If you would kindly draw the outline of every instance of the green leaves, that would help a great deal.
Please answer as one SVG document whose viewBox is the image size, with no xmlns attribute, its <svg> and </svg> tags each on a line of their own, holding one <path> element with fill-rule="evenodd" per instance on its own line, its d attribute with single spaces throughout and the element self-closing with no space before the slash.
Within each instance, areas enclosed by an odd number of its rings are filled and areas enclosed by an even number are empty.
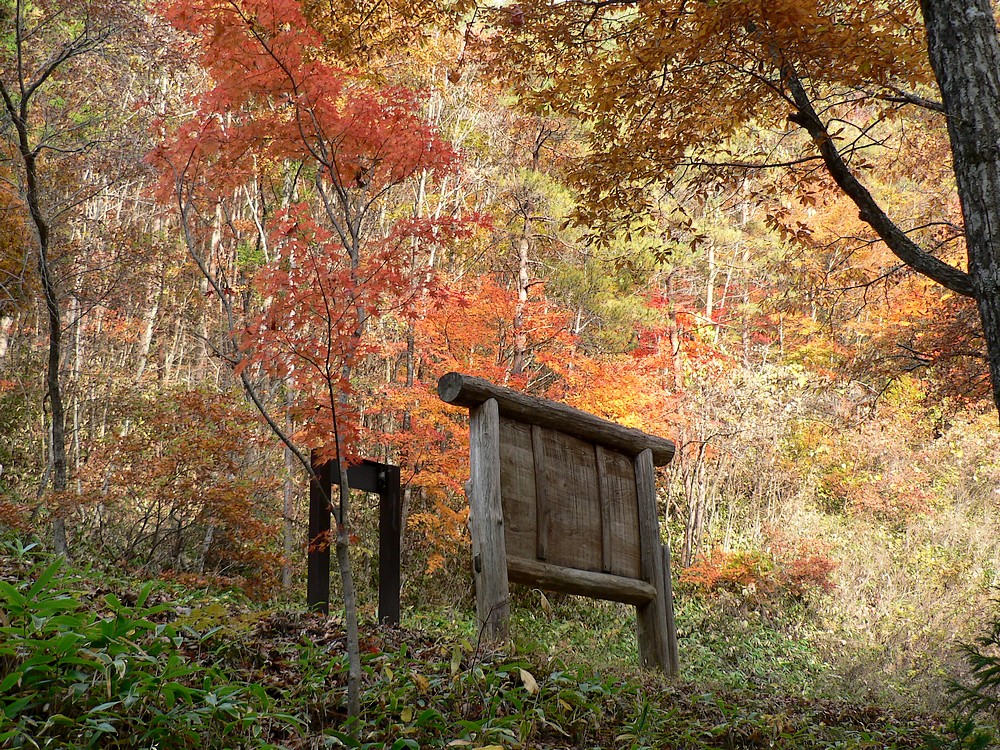
<svg viewBox="0 0 1000 750">
<path fill-rule="evenodd" d="M 295 717 L 270 711 L 270 699 L 261 686 L 232 684 L 220 672 L 191 665 L 180 651 L 185 639 L 169 624 L 156 621 L 168 607 L 164 604 L 147 607 L 152 585 L 145 585 L 131 607 L 112 594 L 103 596 L 104 612 L 86 609 L 70 587 L 70 579 L 62 574 L 63 561 L 57 560 L 40 571 L 34 581 L 17 586 L 0 581 L 0 675 L 0 743 L 48 743 L 68 748 L 103 747 L 230 748 L 268 746 L 262 735 L 264 726 L 296 728 Z"/>
</svg>

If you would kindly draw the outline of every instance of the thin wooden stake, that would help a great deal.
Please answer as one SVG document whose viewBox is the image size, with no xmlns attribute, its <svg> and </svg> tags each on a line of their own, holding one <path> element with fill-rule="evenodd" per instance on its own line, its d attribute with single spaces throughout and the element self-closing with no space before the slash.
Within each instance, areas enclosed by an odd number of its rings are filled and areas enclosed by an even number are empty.
<svg viewBox="0 0 1000 750">
<path fill-rule="evenodd" d="M 598 500 L 600 509 L 601 529 L 602 571 L 609 574 L 612 569 L 612 559 L 613 545 L 611 507 L 611 501 L 607 477 L 605 461 L 605 452 L 602 446 L 594 444 L 598 483 Z"/>
<path fill-rule="evenodd" d="M 671 555 L 669 544 L 662 544 L 662 550 L 665 590 L 665 608 L 667 623 L 667 637 L 668 657 L 666 673 L 671 677 L 676 677 L 679 673 L 679 650 L 675 620 L 672 587 Z"/>
</svg>

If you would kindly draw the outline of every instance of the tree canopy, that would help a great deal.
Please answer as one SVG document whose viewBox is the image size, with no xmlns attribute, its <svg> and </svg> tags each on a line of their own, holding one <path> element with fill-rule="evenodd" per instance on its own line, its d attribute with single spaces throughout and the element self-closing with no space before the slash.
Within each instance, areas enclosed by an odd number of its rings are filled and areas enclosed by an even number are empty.
<svg viewBox="0 0 1000 750">
<path fill-rule="evenodd" d="M 1000 408 L 1000 331 L 997 325 L 995 271 L 1000 254 L 987 227 L 997 220 L 998 195 L 990 177 L 998 162 L 992 146 L 1000 120 L 995 60 L 999 53 L 990 3 L 910 2 L 724 1 L 610 2 L 525 3 L 494 11 L 499 50 L 527 102 L 589 123 L 589 150 L 573 171 L 588 200 L 578 213 L 580 220 L 607 233 L 619 222 L 657 212 L 657 190 L 668 190 L 679 168 L 735 172 L 773 168 L 789 169 L 825 189 L 838 188 L 856 205 L 860 217 L 903 264 L 979 304 L 996 404 Z M 948 136 L 964 226 L 948 208 L 934 216 L 892 215 L 865 185 L 865 175 L 905 157 L 917 180 L 926 167 L 921 154 L 886 132 L 888 123 L 915 121 Z M 770 148 L 733 149 L 732 138 L 738 133 L 760 128 L 784 131 L 793 145 L 787 158 L 777 158 Z M 953 244 L 964 239 L 968 260 L 963 263 Z M 530 76 L 520 76 L 526 60 Z"/>
</svg>

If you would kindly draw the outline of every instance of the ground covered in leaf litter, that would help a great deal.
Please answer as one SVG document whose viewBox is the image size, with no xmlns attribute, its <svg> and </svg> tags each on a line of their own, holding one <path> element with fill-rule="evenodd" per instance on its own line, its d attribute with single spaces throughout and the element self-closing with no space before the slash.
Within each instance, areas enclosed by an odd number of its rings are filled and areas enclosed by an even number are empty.
<svg viewBox="0 0 1000 750">
<path fill-rule="evenodd" d="M 346 639 L 341 620 L 300 612 L 232 612 L 217 604 L 180 614 L 178 620 L 205 634 L 189 646 L 190 659 L 221 668 L 238 679 L 264 685 L 275 700 L 299 705 L 307 724 L 307 737 L 276 736 L 273 740 L 291 745 L 405 748 L 439 747 L 568 749 L 573 748 L 819 748 L 848 747 L 919 748 L 944 728 L 942 718 L 845 700 L 804 698 L 780 694 L 764 684 L 759 691 L 739 692 L 623 669 L 602 673 L 539 656 L 523 655 L 417 630 L 367 625 L 361 644 L 364 667 L 363 711 L 354 723 L 345 715 Z"/>
<path fill-rule="evenodd" d="M 712 684 L 688 674 L 675 681 L 624 666 L 600 669 L 562 661 L 537 650 L 524 654 L 508 648 L 487 647 L 455 633 L 364 624 L 361 645 L 364 675 L 362 716 L 351 720 L 346 713 L 346 637 L 341 619 L 295 610 L 261 610 L 233 599 L 183 596 L 180 604 L 167 589 L 154 589 L 144 603 L 146 610 L 184 634 L 177 647 L 188 661 L 215 670 L 235 683 L 262 685 L 277 711 L 298 717 L 298 726 L 277 722 L 265 728 L 261 739 L 286 748 L 354 747 L 361 748 L 537 748 L 541 750 L 601 748 L 917 748 L 943 745 L 944 718 L 845 699 L 799 697 L 765 682 L 742 689 Z M 100 609 L 104 597 L 114 594 L 128 607 L 140 598 L 130 585 L 83 585 L 74 592 L 84 606 Z M 0 578 L 13 584 L 31 577 L 23 565 L 0 565 Z"/>
</svg>

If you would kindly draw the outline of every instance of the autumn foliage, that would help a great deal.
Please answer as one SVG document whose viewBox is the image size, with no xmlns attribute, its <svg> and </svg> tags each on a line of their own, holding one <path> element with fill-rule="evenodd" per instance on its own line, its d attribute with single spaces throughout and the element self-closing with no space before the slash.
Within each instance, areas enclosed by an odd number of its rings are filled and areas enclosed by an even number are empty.
<svg viewBox="0 0 1000 750">
<path fill-rule="evenodd" d="M 779 599 L 786 597 L 798 600 L 811 592 L 828 593 L 835 586 L 830 576 L 838 565 L 823 549 L 823 545 L 813 540 L 802 540 L 793 544 L 779 543 L 764 551 L 728 551 L 716 546 L 707 554 L 700 555 L 692 565 L 681 570 L 680 583 L 709 596 L 725 592 L 755 600 Z"/>
<path fill-rule="evenodd" d="M 80 551 L 141 574 L 211 576 L 218 582 L 238 583 L 252 594 L 265 597 L 274 592 L 281 561 L 278 543 L 278 526 L 270 510 L 277 487 L 267 468 L 269 444 L 259 433 L 255 416 L 244 407 L 222 401 L 214 394 L 196 390 L 168 390 L 149 398 L 142 398 L 122 404 L 117 428 L 93 446 L 86 466 L 79 473 L 81 492 L 63 496 L 67 512 L 75 509 Z"/>
<path fill-rule="evenodd" d="M 948 610 L 919 637 L 939 636 L 995 581 L 996 441 L 981 399 L 989 390 L 977 306 L 902 266 L 820 163 L 816 145 L 788 114 L 801 113 L 789 86 L 796 79 L 831 128 L 829 140 L 911 238 L 957 268 L 966 251 L 942 113 L 909 100 L 934 94 L 915 2 L 794 1 L 523 2 L 476 8 L 473 2 L 233 0 L 172 0 L 153 9 L 164 41 L 155 76 L 124 65 L 123 114 L 115 124 L 136 150 L 66 149 L 61 173 L 47 172 L 51 199 L 74 204 L 53 228 L 53 268 L 63 322 L 59 373 L 66 385 L 68 487 L 54 494 L 43 388 L 45 306 L 27 248 L 34 237 L 13 160 L 0 171 L 0 524 L 28 535 L 64 518 L 74 555 L 145 575 L 237 586 L 263 597 L 301 590 L 309 448 L 329 458 L 368 458 L 402 467 L 404 603 L 468 601 L 468 414 L 441 402 L 434 389 L 441 374 L 457 370 L 675 440 L 678 453 L 658 475 L 659 512 L 680 576 L 677 601 L 799 603 L 890 638 L 897 615 L 890 600 L 940 601 Z M 335 529 L 358 576 L 362 615 L 374 595 L 375 499 L 354 492 L 347 524 Z M 96 133 L 81 54 L 63 85 L 72 96 L 45 99 L 46 124 L 69 123 L 67 133 Z M 49 140 L 39 154 L 52 167 L 61 141 Z M 93 66 L 94 86 L 111 79 L 103 64 Z M 52 38 L 75 28 L 53 22 Z"/>
</svg>

